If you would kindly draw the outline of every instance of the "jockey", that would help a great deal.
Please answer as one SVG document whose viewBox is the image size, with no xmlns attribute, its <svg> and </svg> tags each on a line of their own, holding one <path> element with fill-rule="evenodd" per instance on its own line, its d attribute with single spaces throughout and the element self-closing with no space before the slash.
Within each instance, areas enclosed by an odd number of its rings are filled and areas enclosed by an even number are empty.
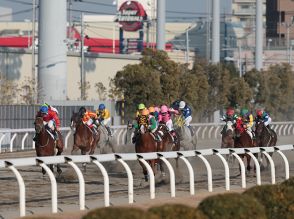
<svg viewBox="0 0 294 219">
<path fill-rule="evenodd" d="M 252 132 L 253 120 L 253 116 L 249 111 L 247 108 L 243 108 L 240 113 L 242 122 L 243 122 L 243 125 L 248 134 L 250 135 L 251 139 L 253 139 L 254 135 L 253 130 Z"/>
<path fill-rule="evenodd" d="M 158 119 L 159 112 L 154 109 L 157 108 L 158 111 L 158 107 L 153 107 L 152 106 L 148 108 L 149 113 L 152 117 L 153 115 L 157 123 Z"/>
<path fill-rule="evenodd" d="M 155 140 L 157 141 L 161 141 L 161 140 L 160 136 L 156 133 L 157 127 L 157 123 L 154 117 L 155 116 L 149 115 L 148 109 L 144 108 L 138 116 L 136 122 L 133 126 L 135 128 L 134 135 L 132 139 L 133 144 L 134 143 L 136 142 L 136 138 L 138 133 L 138 131 L 142 125 L 148 127 L 148 128 L 153 135 L 155 136 Z"/>
<path fill-rule="evenodd" d="M 58 110 L 54 107 L 53 106 L 48 104 L 48 103 L 45 102 L 42 106 L 47 106 L 50 110 L 54 111 L 58 114 L 59 114 Z"/>
<path fill-rule="evenodd" d="M 175 144 L 177 140 L 177 136 L 173 127 L 173 122 L 171 118 L 171 114 L 173 113 L 178 114 L 178 111 L 171 108 L 169 110 L 168 107 L 166 105 L 162 105 L 160 109 L 160 110 L 159 114 L 158 119 L 159 124 L 160 122 L 164 123 L 167 127 L 169 131 L 173 137 L 174 138 L 174 142 Z"/>
<path fill-rule="evenodd" d="M 179 105 L 181 101 L 179 100 L 174 101 L 171 105 L 171 109 L 172 108 L 176 110 L 179 110 Z"/>
<path fill-rule="evenodd" d="M 109 134 L 107 135 L 112 137 L 112 133 L 110 129 L 109 125 L 111 121 L 111 118 L 109 110 L 107 109 L 106 108 L 104 104 L 100 104 L 98 107 L 98 110 L 96 110 L 97 115 L 99 123 L 104 127 L 105 127 L 108 133 Z"/>
<path fill-rule="evenodd" d="M 184 125 L 188 127 L 190 130 L 192 137 L 193 135 L 194 134 L 192 129 L 190 125 L 190 123 L 192 120 L 192 111 L 190 107 L 183 101 L 180 101 L 179 105 L 179 109 L 182 114 L 182 115 L 184 119 Z"/>
<path fill-rule="evenodd" d="M 58 135 L 57 131 L 60 131 L 60 121 L 58 117 L 58 114 L 54 111 L 49 108 L 47 107 L 49 106 L 42 105 L 36 116 L 37 117 L 42 117 L 45 124 L 49 129 L 54 136 L 55 140 L 58 140 Z M 37 133 L 33 139 L 35 141 L 36 141 L 38 136 L 37 137 Z"/>
<path fill-rule="evenodd" d="M 233 108 L 228 108 L 225 115 L 223 115 L 223 117 L 219 120 L 221 120 L 227 123 L 229 121 L 230 121 L 234 124 L 236 124 L 236 122 L 238 118 L 238 117 L 235 113 L 235 112 Z M 222 135 L 224 131 L 225 131 L 226 127 L 226 126 L 227 125 L 225 125 L 222 130 L 221 133 Z"/>
<path fill-rule="evenodd" d="M 82 107 L 79 109 L 79 113 L 81 117 L 84 124 L 88 124 L 86 125 L 95 133 L 93 134 L 98 134 L 97 128 L 98 128 L 97 124 L 96 123 L 97 118 L 98 118 L 96 113 L 89 111 L 84 107 Z"/>
<path fill-rule="evenodd" d="M 145 104 L 141 103 L 138 105 L 138 109 L 136 113 L 136 118 L 141 114 L 144 109 L 146 109 Z"/>
<path fill-rule="evenodd" d="M 256 112 L 255 122 L 260 121 L 264 122 L 264 124 L 269 130 L 270 128 L 269 124 L 270 124 L 272 120 L 268 113 L 267 114 L 264 110 L 260 109 L 257 109 Z"/>
</svg>

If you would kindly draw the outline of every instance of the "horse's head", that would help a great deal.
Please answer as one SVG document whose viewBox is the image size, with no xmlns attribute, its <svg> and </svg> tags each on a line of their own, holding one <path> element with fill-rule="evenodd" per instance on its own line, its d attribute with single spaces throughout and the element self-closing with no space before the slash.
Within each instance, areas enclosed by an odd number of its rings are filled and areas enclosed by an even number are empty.
<svg viewBox="0 0 294 219">
<path fill-rule="evenodd" d="M 71 117 L 71 124 L 70 126 L 71 128 L 75 133 L 77 125 L 81 123 L 82 119 L 80 114 L 78 113 L 73 112 L 72 116 Z"/>
<path fill-rule="evenodd" d="M 35 124 L 35 129 L 36 133 L 38 133 L 39 134 L 44 128 L 43 118 L 42 117 L 38 117 L 35 119 L 34 126 Z"/>
<path fill-rule="evenodd" d="M 255 126 L 255 132 L 256 136 L 260 136 L 263 130 L 264 126 L 264 122 L 262 121 L 256 121 Z"/>
<path fill-rule="evenodd" d="M 234 131 L 233 122 L 231 121 L 227 121 L 226 125 L 227 127 L 227 132 L 229 130 Z"/>
<path fill-rule="evenodd" d="M 141 125 L 140 128 L 140 133 L 143 134 L 147 133 L 148 129 L 149 128 L 145 125 Z"/>
<path fill-rule="evenodd" d="M 163 123 L 160 123 L 158 126 L 157 130 L 162 132 L 163 133 L 168 133 L 169 131 L 168 127 Z"/>
</svg>

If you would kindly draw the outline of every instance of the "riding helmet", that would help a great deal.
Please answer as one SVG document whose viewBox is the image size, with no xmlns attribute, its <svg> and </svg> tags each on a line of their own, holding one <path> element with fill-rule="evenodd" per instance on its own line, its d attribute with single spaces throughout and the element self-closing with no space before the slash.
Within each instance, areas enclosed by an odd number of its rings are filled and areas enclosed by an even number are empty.
<svg viewBox="0 0 294 219">
<path fill-rule="evenodd" d="M 48 106 L 41 106 L 40 111 L 41 113 L 48 114 Z"/>
<path fill-rule="evenodd" d="M 145 107 L 145 110 L 144 108 L 141 114 L 141 115 L 146 116 L 150 115 L 149 114 L 148 108 L 147 110 Z"/>
<path fill-rule="evenodd" d="M 242 115 L 240 116 L 244 116 L 248 115 L 249 112 L 248 109 L 244 108 L 242 109 L 240 114 Z"/>
<path fill-rule="evenodd" d="M 256 112 L 257 116 L 262 116 L 263 112 L 263 110 L 261 109 L 257 109 Z"/>
<path fill-rule="evenodd" d="M 185 109 L 183 108 L 187 105 L 186 104 L 184 101 L 180 101 L 179 105 L 179 109 Z"/>
<path fill-rule="evenodd" d="M 142 103 L 141 102 L 138 106 L 138 110 L 142 110 L 146 108 L 144 104 Z"/>
<path fill-rule="evenodd" d="M 100 110 L 104 110 L 105 109 L 105 105 L 103 103 L 99 105 L 98 109 Z"/>
<path fill-rule="evenodd" d="M 166 105 L 162 105 L 160 110 L 162 114 L 163 113 L 167 113 L 168 111 L 168 107 Z"/>
<path fill-rule="evenodd" d="M 81 115 L 85 114 L 87 110 L 86 109 L 85 107 L 81 107 L 79 110 L 79 112 Z"/>
</svg>

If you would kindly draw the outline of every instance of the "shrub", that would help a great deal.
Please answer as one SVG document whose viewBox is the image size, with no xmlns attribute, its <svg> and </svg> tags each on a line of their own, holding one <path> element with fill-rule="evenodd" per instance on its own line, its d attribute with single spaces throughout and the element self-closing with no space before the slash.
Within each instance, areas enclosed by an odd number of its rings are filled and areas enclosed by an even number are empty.
<svg viewBox="0 0 294 219">
<path fill-rule="evenodd" d="M 256 199 L 246 195 L 242 195 L 237 193 L 229 193 L 227 194 L 217 195 L 209 197 L 205 199 L 199 204 L 198 208 L 210 219 L 246 219 L 251 218 L 266 219 L 265 209 Z"/>
<path fill-rule="evenodd" d="M 284 218 L 285 218 L 285 214 L 287 213 L 287 201 L 280 186 L 276 185 L 263 185 L 261 186 L 256 186 L 251 188 L 244 192 L 244 194 L 248 195 L 255 198 L 265 207 L 267 216 L 269 219 Z"/>
<path fill-rule="evenodd" d="M 159 216 L 159 218 L 168 219 L 208 219 L 201 211 L 196 209 L 196 208 L 189 207 L 185 205 L 177 204 L 167 204 L 162 206 L 154 207 L 151 208 L 147 211 L 151 214 Z"/>
<path fill-rule="evenodd" d="M 142 210 L 137 208 L 123 207 L 110 207 L 106 208 L 101 208 L 95 209 L 91 211 L 86 215 L 82 218 L 85 219 L 160 219 L 155 215 L 150 215 L 146 212 Z"/>
</svg>

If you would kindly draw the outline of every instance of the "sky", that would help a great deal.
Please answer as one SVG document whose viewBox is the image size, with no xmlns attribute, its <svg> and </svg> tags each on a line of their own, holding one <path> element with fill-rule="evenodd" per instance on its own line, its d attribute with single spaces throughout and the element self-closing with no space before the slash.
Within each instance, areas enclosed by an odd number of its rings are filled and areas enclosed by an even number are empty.
<svg viewBox="0 0 294 219">
<path fill-rule="evenodd" d="M 196 19 L 196 17 L 206 17 L 207 13 L 208 5 L 211 0 L 166 0 L 166 16 L 167 20 L 179 21 L 184 21 Z M 78 2 L 81 0 L 71 0 L 72 2 L 73 16 L 79 17 L 82 11 L 86 14 L 115 14 L 116 6 L 113 5 L 113 0 L 82 0 L 82 2 Z M 13 21 L 24 21 L 25 19 L 32 20 L 32 0 L 0 0 L 0 7 L 12 8 L 12 17 Z M 220 0 L 221 13 L 230 13 L 230 4 L 231 0 Z M 0 10 L 0 20 L 4 21 L 9 19 L 10 15 L 7 11 Z M 38 0 L 35 1 L 38 2 Z"/>
</svg>

